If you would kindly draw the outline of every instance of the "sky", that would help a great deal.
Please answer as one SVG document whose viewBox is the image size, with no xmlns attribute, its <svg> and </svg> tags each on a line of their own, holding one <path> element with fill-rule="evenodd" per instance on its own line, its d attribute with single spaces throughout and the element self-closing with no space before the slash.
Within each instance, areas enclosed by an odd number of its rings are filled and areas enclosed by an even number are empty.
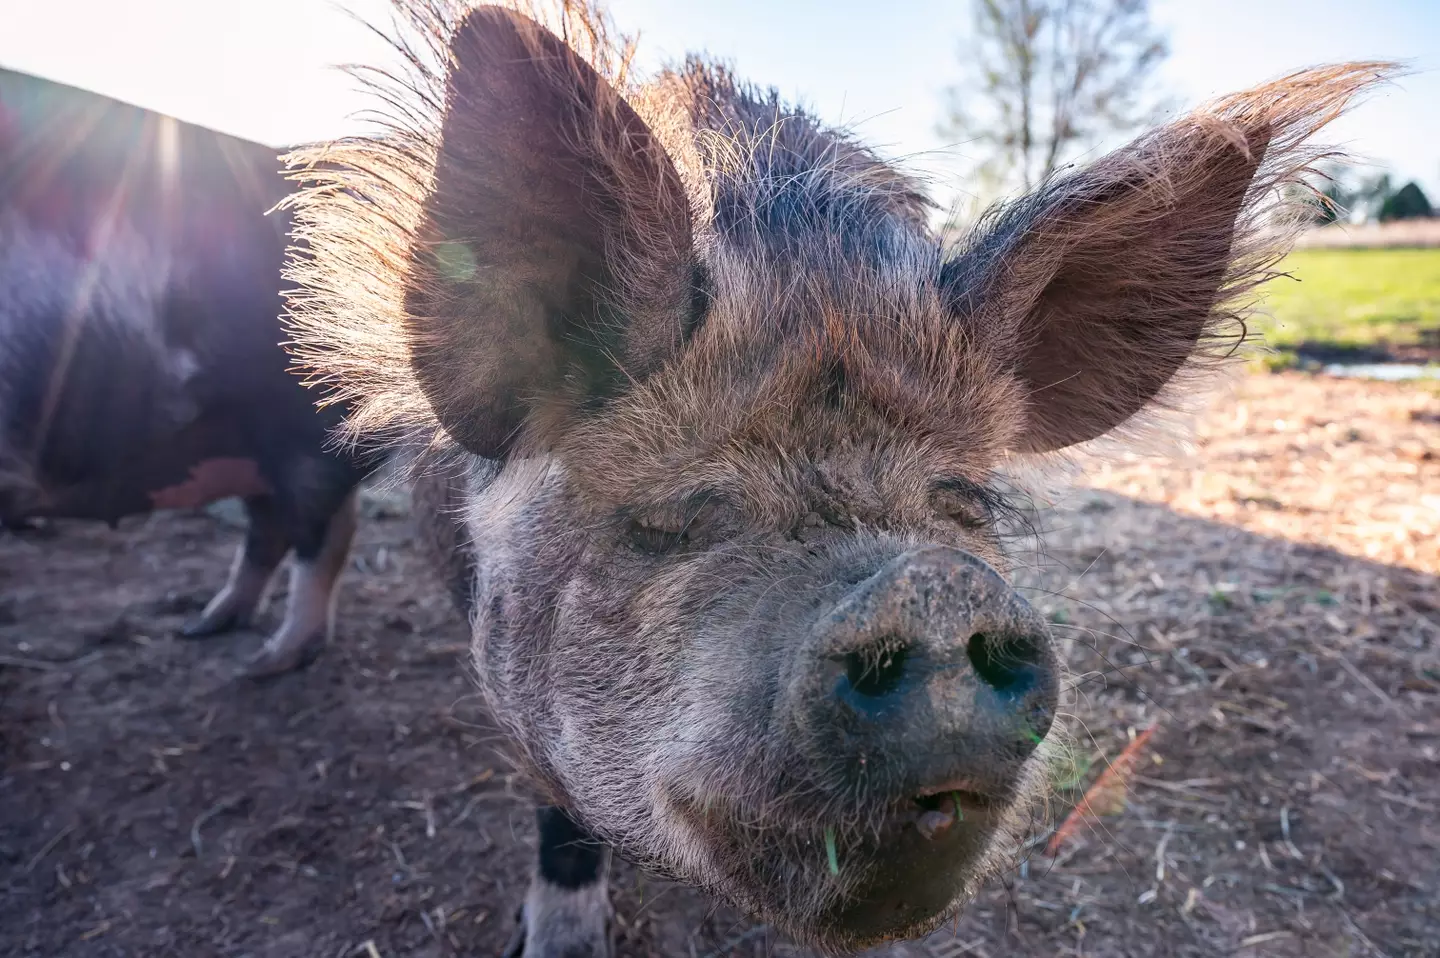
<svg viewBox="0 0 1440 958">
<path fill-rule="evenodd" d="M 358 114 L 371 104 L 338 63 L 391 63 L 389 50 L 350 15 L 383 25 L 389 20 L 387 0 L 0 0 L 0 65 L 87 88 L 237 135 L 277 145 L 322 139 L 366 129 Z M 730 61 L 741 75 L 808 106 L 828 121 L 850 124 L 872 145 L 933 177 L 942 196 L 960 186 L 967 159 L 965 144 L 945 141 L 934 129 L 943 112 L 943 90 L 959 77 L 970 17 L 967 0 L 608 0 L 619 29 L 640 34 L 640 65 L 649 67 L 698 48 Z M 1404 180 L 1417 178 L 1434 201 L 1440 201 L 1440 0 L 1152 0 L 1152 19 L 1168 32 L 1172 52 L 1158 79 L 1187 106 L 1318 63 L 1371 58 L 1405 59 L 1413 73 L 1382 89 L 1327 131 L 1326 139 Z"/>
</svg>

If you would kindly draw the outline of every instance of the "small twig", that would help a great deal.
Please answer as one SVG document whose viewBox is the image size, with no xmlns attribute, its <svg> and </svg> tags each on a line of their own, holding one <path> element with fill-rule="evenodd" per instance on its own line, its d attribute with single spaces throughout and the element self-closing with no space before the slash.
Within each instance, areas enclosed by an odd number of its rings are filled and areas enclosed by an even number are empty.
<svg viewBox="0 0 1440 958">
<path fill-rule="evenodd" d="M 1306 898 L 1313 897 L 1313 893 L 1305 889 L 1283 886 L 1271 883 L 1264 883 L 1257 886 L 1260 890 L 1302 899 Z"/>
<path fill-rule="evenodd" d="M 1166 847 L 1173 834 L 1173 831 L 1167 829 L 1162 835 L 1156 847 L 1155 854 L 1156 868 L 1155 873 L 1157 885 L 1165 880 L 1165 857 Z"/>
<path fill-rule="evenodd" d="M 463 793 L 481 784 L 483 784 L 493 778 L 495 774 L 494 769 L 487 769 L 465 782 L 447 789 L 445 793 L 451 795 Z"/>
<path fill-rule="evenodd" d="M 471 643 L 451 643 L 447 644 L 425 647 L 410 658 L 410 662 L 418 663 L 433 659 L 448 658 L 469 653 L 471 649 Z"/>
<path fill-rule="evenodd" d="M 1169 830 L 1179 833 L 1201 833 L 1215 831 L 1214 827 L 1208 826 L 1185 825 L 1173 820 L 1137 819 L 1130 819 L 1130 824 L 1149 829 Z"/>
<path fill-rule="evenodd" d="M 1397 714 L 1404 715 L 1404 711 L 1399 704 L 1356 666 L 1343 654 L 1335 650 L 1321 648 L 1322 653 L 1335 661 L 1349 674 L 1368 691 L 1386 706 Z"/>
<path fill-rule="evenodd" d="M 458 815 L 448 824 L 447 828 L 453 829 L 466 820 L 470 815 L 480 800 L 481 796 L 475 796 L 468 800 L 466 804 Z"/>
<path fill-rule="evenodd" d="M 41 671 L 52 671 L 60 667 L 62 663 L 4 655 L 0 655 L 0 667 L 20 668 Z"/>
<path fill-rule="evenodd" d="M 1440 807 L 1382 789 L 1377 789 L 1376 793 L 1382 798 L 1414 809 L 1432 814 L 1440 814 Z"/>
<path fill-rule="evenodd" d="M 1345 892 L 1345 888 L 1344 884 L 1333 872 L 1323 865 L 1319 865 L 1318 869 L 1335 888 L 1335 894 L 1331 897 L 1337 901 L 1343 899 Z"/>
<path fill-rule="evenodd" d="M 380 954 L 373 940 L 367 940 L 354 948 L 352 953 L 364 951 L 369 958 L 381 958 Z"/>
<path fill-rule="evenodd" d="M 54 836 L 34 855 L 25 868 L 25 872 L 29 873 L 67 836 L 75 829 L 76 825 L 72 822 Z"/>
<path fill-rule="evenodd" d="M 190 836 L 195 855 L 197 859 L 201 858 L 203 845 L 201 838 L 201 830 L 204 824 L 214 817 L 240 803 L 244 799 L 244 794 L 236 794 L 222 800 L 196 817 L 190 830 Z"/>
<path fill-rule="evenodd" d="M 1303 857 L 1296 846 L 1292 843 L 1290 832 L 1289 810 L 1288 805 L 1281 808 L 1280 817 L 1283 839 L 1287 850 L 1293 859 L 1300 861 Z"/>
<path fill-rule="evenodd" d="M 1218 785 L 1224 784 L 1224 780 L 1217 778 L 1207 778 L 1193 779 L 1174 782 L 1136 774 L 1131 779 L 1138 783 L 1165 791 L 1184 794 L 1193 794 L 1202 791 L 1205 786 Z"/>
<path fill-rule="evenodd" d="M 427 910 L 421 909 L 419 913 L 423 923 L 435 939 L 443 945 L 444 943 L 434 921 Z"/>
<path fill-rule="evenodd" d="M 1282 930 L 1253 935 L 1239 941 L 1240 947 L 1244 948 L 1268 942 L 1293 938 L 1294 934 L 1292 932 Z"/>
<path fill-rule="evenodd" d="M 1062 846 L 1087 818 L 1098 817 L 1099 811 L 1097 807 L 1100 797 L 1118 789 L 1126 789 L 1126 779 L 1130 776 L 1147 741 L 1159 727 L 1159 723 L 1153 723 L 1137 735 L 1101 773 L 1053 834 L 1045 849 L 1045 854 L 1050 857 L 1057 856 Z"/>
<path fill-rule="evenodd" d="M 433 796 L 429 791 L 424 790 L 420 801 L 405 801 L 392 803 L 392 807 L 409 809 L 422 812 L 425 818 L 427 839 L 434 839 L 436 832 L 436 823 Z"/>
<path fill-rule="evenodd" d="M 1379 958 L 1388 958 L 1386 952 L 1379 948 L 1358 926 L 1347 912 L 1343 909 L 1338 909 L 1342 918 L 1350 932 L 1368 949 Z"/>
</svg>

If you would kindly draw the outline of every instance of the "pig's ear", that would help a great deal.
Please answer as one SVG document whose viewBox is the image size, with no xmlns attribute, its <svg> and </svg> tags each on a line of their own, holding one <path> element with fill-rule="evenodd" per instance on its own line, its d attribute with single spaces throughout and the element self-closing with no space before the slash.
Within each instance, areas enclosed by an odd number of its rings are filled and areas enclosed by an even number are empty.
<svg viewBox="0 0 1440 958">
<path fill-rule="evenodd" d="M 1390 64 L 1366 63 L 1311 70 L 1223 100 L 1170 124 L 990 215 L 965 250 L 945 265 L 941 281 L 956 310 L 999 340 L 999 348 L 1028 394 L 1024 424 L 1014 445 L 1023 452 L 1047 452 L 1102 436 L 1159 400 L 1178 372 L 1203 358 L 1231 353 L 1245 330 L 1232 309 L 1237 297 L 1265 279 L 1277 250 L 1262 218 L 1261 200 L 1302 171 L 1317 155 L 1303 146 L 1309 135 L 1339 114 L 1354 94 L 1383 76 Z"/>
<path fill-rule="evenodd" d="M 503 456 L 536 407 L 591 408 L 654 371 L 679 349 L 697 303 L 689 202 L 680 178 L 661 142 L 615 87 L 565 41 L 530 19 L 502 8 L 482 7 L 469 12 L 451 35 L 443 117 L 433 179 L 412 253 L 405 300 L 406 330 L 413 373 L 441 425 L 459 444 L 484 457 Z"/>
</svg>

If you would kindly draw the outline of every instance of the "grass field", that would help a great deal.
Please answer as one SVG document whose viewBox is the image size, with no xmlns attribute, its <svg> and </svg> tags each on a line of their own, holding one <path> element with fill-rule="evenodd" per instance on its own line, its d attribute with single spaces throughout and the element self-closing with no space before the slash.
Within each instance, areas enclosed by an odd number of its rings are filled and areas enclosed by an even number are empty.
<svg viewBox="0 0 1440 958">
<path fill-rule="evenodd" d="M 1281 277 L 1268 284 L 1264 309 L 1271 317 L 1260 321 L 1267 344 L 1283 352 L 1292 352 L 1303 344 L 1343 347 L 1440 345 L 1434 337 L 1440 336 L 1440 248 L 1424 249 L 1311 249 L 1294 251 L 1280 266 L 1295 279 Z"/>
</svg>

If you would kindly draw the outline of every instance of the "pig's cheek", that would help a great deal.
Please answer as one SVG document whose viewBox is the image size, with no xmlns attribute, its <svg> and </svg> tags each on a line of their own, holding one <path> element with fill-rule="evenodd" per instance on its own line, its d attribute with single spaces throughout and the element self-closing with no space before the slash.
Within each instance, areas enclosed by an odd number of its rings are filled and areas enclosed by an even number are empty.
<svg viewBox="0 0 1440 958">
<path fill-rule="evenodd" d="M 585 604 L 583 598 L 585 590 L 582 582 L 576 579 L 571 579 L 558 590 L 555 600 L 555 609 L 554 630 L 559 644 L 565 644 L 570 637 L 580 634 L 581 623 L 579 619 Z"/>
</svg>

